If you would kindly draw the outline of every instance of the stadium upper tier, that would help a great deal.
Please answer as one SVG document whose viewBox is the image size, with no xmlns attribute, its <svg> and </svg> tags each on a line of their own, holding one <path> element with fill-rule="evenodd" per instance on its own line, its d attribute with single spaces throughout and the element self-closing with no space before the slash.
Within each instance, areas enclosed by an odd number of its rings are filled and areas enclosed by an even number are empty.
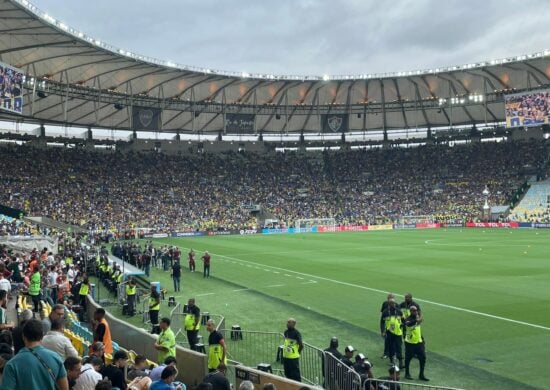
<svg viewBox="0 0 550 390">
<path fill-rule="evenodd" d="M 341 76 L 296 76 L 238 73 L 185 66 L 136 54 L 109 45 L 74 29 L 41 11 L 25 0 L 4 0 L 0 4 L 0 60 L 25 71 L 23 118 L 28 121 L 119 129 L 132 129 L 132 108 L 137 106 L 158 109 L 161 114 L 157 130 L 175 132 L 218 132 L 227 130 L 227 116 L 233 114 L 248 114 L 252 123 L 246 131 L 255 133 L 320 132 L 327 115 L 343 115 L 349 123 L 344 124 L 349 131 L 408 129 L 481 123 L 498 123 L 504 121 L 503 94 L 517 91 L 530 90 L 550 85 L 550 51 L 498 60 L 481 62 L 458 66 L 383 74 L 368 74 Z M 0 119 L 14 119 L 14 115 L 3 113 Z"/>
</svg>

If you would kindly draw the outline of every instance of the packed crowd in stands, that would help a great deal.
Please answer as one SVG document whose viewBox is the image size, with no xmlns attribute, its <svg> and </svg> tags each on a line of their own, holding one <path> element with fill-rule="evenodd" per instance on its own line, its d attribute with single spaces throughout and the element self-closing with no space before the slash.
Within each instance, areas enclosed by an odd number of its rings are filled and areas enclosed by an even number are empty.
<svg viewBox="0 0 550 390">
<path fill-rule="evenodd" d="M 2 148 L 3 166 L 0 175 L 3 190 L 0 194 L 0 204 L 25 210 L 28 214 L 48 216 L 54 219 L 83 226 L 89 229 L 105 229 L 122 230 L 135 227 L 152 228 L 158 231 L 233 229 L 256 225 L 243 204 L 260 204 L 289 227 L 298 219 L 334 217 L 338 224 L 394 223 L 403 215 L 437 215 L 442 219 L 474 219 L 479 217 L 483 198 L 482 191 L 487 186 L 491 194 L 490 203 L 494 205 L 507 205 L 511 195 L 525 179 L 527 174 L 536 171 L 547 160 L 547 146 L 539 141 L 523 142 L 479 143 L 457 146 L 433 145 L 407 149 L 383 149 L 364 151 L 345 151 L 310 154 L 283 153 L 260 155 L 251 153 L 203 154 L 188 156 L 172 156 L 156 153 L 137 154 L 105 153 L 56 148 L 38 149 L 26 146 Z"/>
</svg>

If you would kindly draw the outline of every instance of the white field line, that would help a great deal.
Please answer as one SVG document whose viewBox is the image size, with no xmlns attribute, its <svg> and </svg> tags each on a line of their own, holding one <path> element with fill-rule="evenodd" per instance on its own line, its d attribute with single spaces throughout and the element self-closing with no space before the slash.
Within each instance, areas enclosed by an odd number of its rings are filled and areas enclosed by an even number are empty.
<svg viewBox="0 0 550 390">
<path fill-rule="evenodd" d="M 425 244 L 428 245 L 436 246 L 467 247 L 484 246 L 484 247 L 488 246 L 503 247 L 530 247 L 532 244 L 509 244 L 496 241 L 481 241 L 477 242 L 457 243 L 459 244 L 453 243 L 444 243 L 446 242 L 441 243 L 436 239 L 431 239 L 429 240 L 425 240 Z"/>
<path fill-rule="evenodd" d="M 235 260 L 246 265 L 251 264 L 265 267 L 285 272 L 325 281 L 341 285 L 379 293 L 386 295 L 390 293 L 389 291 L 363 286 L 351 283 L 328 278 L 306 273 L 299 272 L 279 267 L 271 266 L 237 258 L 213 253 L 211 252 L 212 255 L 231 260 Z M 454 306 L 419 298 L 415 296 L 415 300 L 437 306 L 485 317 L 522 325 L 543 330 L 549 331 L 550 327 L 545 326 L 512 319 L 491 314 Z"/>
</svg>

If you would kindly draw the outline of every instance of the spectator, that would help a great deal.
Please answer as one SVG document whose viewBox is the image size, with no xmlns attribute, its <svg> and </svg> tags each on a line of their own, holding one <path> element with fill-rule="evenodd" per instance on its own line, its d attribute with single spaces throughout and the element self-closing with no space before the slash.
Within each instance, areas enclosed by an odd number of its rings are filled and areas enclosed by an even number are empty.
<svg viewBox="0 0 550 390">
<path fill-rule="evenodd" d="M 0 353 L 0 384 L 2 383 L 2 379 L 5 366 L 13 357 L 14 356 L 13 353 L 9 352 L 11 353 Z"/>
<path fill-rule="evenodd" d="M 129 372 L 128 372 L 127 376 L 128 380 L 133 380 L 138 377 L 142 377 L 149 376 L 150 371 L 147 367 L 147 360 L 145 356 L 141 355 L 137 355 L 134 360 L 134 364 Z"/>
<path fill-rule="evenodd" d="M 106 379 L 98 382 L 95 387 L 95 390 L 111 390 L 113 389 L 113 385 L 111 384 L 110 380 Z"/>
<path fill-rule="evenodd" d="M 163 364 L 161 364 L 156 367 L 150 372 L 149 376 L 153 382 L 158 380 L 161 379 L 161 375 L 165 367 L 170 366 L 172 366 L 176 368 L 177 362 L 175 357 L 171 356 L 169 356 L 164 360 Z"/>
<path fill-rule="evenodd" d="M 12 321 L 8 322 L 7 317 L 7 291 L 5 290 L 0 290 L 0 330 L 9 329 L 11 329 L 10 330 L 14 328 L 14 324 Z"/>
<path fill-rule="evenodd" d="M 62 361 L 57 354 L 44 348 L 41 344 L 43 335 L 41 322 L 37 320 L 30 320 L 23 326 L 23 335 L 25 346 L 15 357 L 8 362 L 4 369 L 4 373 L 2 381 L 2 388 L 9 389 L 19 389 L 68 390 L 68 385 L 67 374 Z"/>
<path fill-rule="evenodd" d="M 31 268 L 32 276 L 31 274 L 30 283 L 28 293 L 32 300 L 33 304 L 33 312 L 38 313 L 40 309 L 41 305 L 40 301 L 41 297 L 40 292 L 41 294 L 41 277 L 39 267 L 36 265 Z"/>
<path fill-rule="evenodd" d="M 218 367 L 216 371 L 211 372 L 207 374 L 203 380 L 203 383 L 208 383 L 212 384 L 213 390 L 231 390 L 231 387 L 229 381 L 226 377 L 226 373 L 227 367 L 222 362 Z"/>
<path fill-rule="evenodd" d="M 239 390 L 254 390 L 254 386 L 252 382 L 248 380 L 243 380 L 239 386 Z"/>
<path fill-rule="evenodd" d="M 30 309 L 26 309 L 21 312 L 19 325 L 14 328 L 12 332 L 13 345 L 14 349 L 14 354 L 16 354 L 24 347 L 23 334 L 23 328 L 26 322 L 33 318 L 33 313 Z"/>
<path fill-rule="evenodd" d="M 94 342 L 102 342 L 104 346 L 105 353 L 113 354 L 113 349 L 112 342 L 109 325 L 105 318 L 106 311 L 102 308 L 97 308 L 94 314 Z"/>
<path fill-rule="evenodd" d="M 9 294 L 11 290 L 11 285 L 10 281 L 5 278 L 3 273 L 1 271 L 0 274 L 0 291 L 3 290 L 7 292 Z"/>
<path fill-rule="evenodd" d="M 57 353 L 61 358 L 64 362 L 68 357 L 78 357 L 78 353 L 67 336 L 64 335 L 64 319 L 54 319 L 51 324 L 51 330 L 47 332 L 42 341 L 43 347 Z"/>
<path fill-rule="evenodd" d="M 86 363 L 90 362 L 92 358 L 96 357 L 100 359 L 104 362 L 105 362 L 105 355 L 104 357 L 105 351 L 105 347 L 103 343 L 101 342 L 95 342 L 90 346 L 89 351 L 89 355 L 85 362 Z"/>
<path fill-rule="evenodd" d="M 89 363 L 84 364 L 81 369 L 80 374 L 74 386 L 74 390 L 93 390 L 98 382 L 102 380 L 102 376 L 100 372 L 102 367 L 103 363 L 102 359 L 94 356 L 90 359 Z"/>
<path fill-rule="evenodd" d="M 379 389 L 383 388 L 389 390 L 400 390 L 401 388 L 399 383 L 400 379 L 400 370 L 398 366 L 392 364 L 388 370 L 389 375 L 379 378 L 377 385 Z M 383 382 L 387 380 L 389 382 Z"/>
<path fill-rule="evenodd" d="M 103 377 L 110 380 L 113 387 L 117 387 L 121 390 L 126 390 L 127 386 L 124 376 L 124 368 L 126 365 L 128 360 L 128 356 L 126 352 L 122 351 L 117 351 L 113 356 L 113 361 L 111 365 L 106 366 L 102 369 L 101 373 Z"/>
<path fill-rule="evenodd" d="M 80 375 L 81 371 L 81 362 L 78 357 L 68 356 L 64 362 L 64 366 L 67 372 L 67 377 L 68 381 L 69 389 L 74 389 L 75 384 Z"/>
<path fill-rule="evenodd" d="M 186 390 L 186 386 L 180 382 L 176 385 L 172 385 L 178 373 L 176 368 L 172 366 L 168 366 L 163 369 L 161 376 L 161 379 L 152 383 L 149 390 Z"/>
<path fill-rule="evenodd" d="M 57 320 L 61 320 L 64 319 L 65 313 L 65 309 L 64 305 L 60 304 L 57 304 L 53 306 L 51 311 L 49 315 L 42 320 L 43 330 L 44 334 L 45 334 L 51 329 L 51 325 L 53 321 Z"/>
</svg>

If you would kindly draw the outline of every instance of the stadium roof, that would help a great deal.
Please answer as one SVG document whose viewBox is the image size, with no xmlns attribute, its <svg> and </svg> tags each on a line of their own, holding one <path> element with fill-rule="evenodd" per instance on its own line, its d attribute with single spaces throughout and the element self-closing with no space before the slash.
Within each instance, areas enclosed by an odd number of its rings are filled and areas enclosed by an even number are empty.
<svg viewBox="0 0 550 390">
<path fill-rule="evenodd" d="M 254 132 L 274 133 L 299 132 L 320 132 L 322 114 L 349 114 L 349 131 L 406 129 L 504 122 L 503 94 L 550 86 L 550 51 L 458 66 L 396 73 L 331 76 L 295 76 L 235 73 L 185 66 L 128 52 L 100 41 L 68 26 L 36 8 L 26 0 L 0 0 L 0 60 L 21 69 L 28 75 L 25 92 L 23 117 L 26 121 L 131 130 L 131 106 L 156 107 L 162 109 L 161 131 L 176 132 L 217 132 L 224 129 L 224 116 L 229 113 L 255 114 Z M 1 118 L 15 118 L 3 112 Z"/>
</svg>

